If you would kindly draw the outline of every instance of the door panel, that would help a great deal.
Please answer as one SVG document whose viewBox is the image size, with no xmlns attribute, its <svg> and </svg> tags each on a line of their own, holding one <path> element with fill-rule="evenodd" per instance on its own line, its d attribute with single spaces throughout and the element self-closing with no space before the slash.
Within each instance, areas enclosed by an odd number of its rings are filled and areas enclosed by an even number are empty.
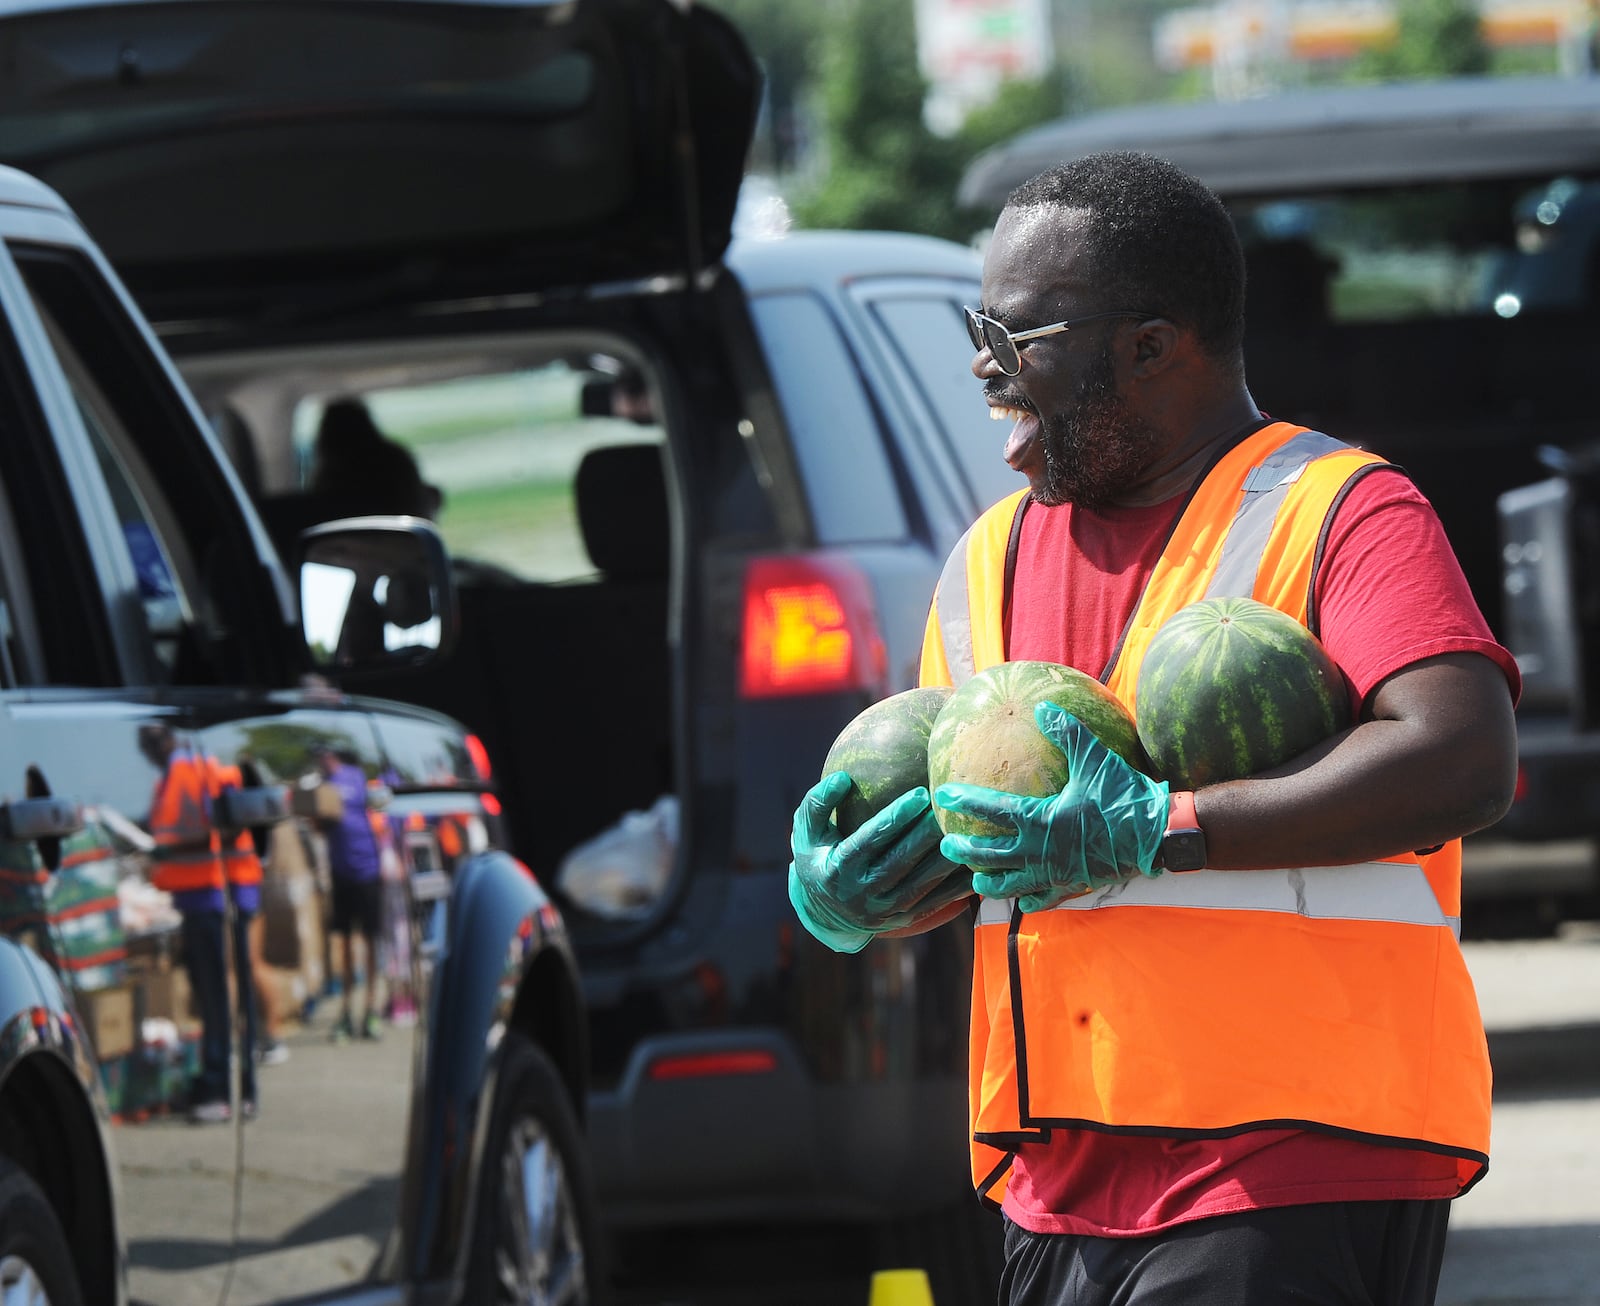
<svg viewBox="0 0 1600 1306">
<path fill-rule="evenodd" d="M 370 1275 L 395 1233 L 413 1084 L 413 1051 L 422 1029 L 416 1015 L 407 878 L 400 871 L 404 839 L 389 823 L 391 782 L 368 716 L 307 707 L 217 724 L 204 732 L 207 753 L 271 783 L 287 783 L 294 793 L 294 818 L 254 833 L 265 853 L 260 912 L 244 933 L 252 942 L 261 1047 L 274 1039 L 288 1051 L 287 1059 L 257 1065 L 260 1113 L 246 1131 L 246 1179 L 242 1193 L 241 1239 L 229 1306 L 243 1306 L 334 1289 Z M 377 965 L 358 944 L 359 980 L 350 997 L 357 1037 L 333 1042 L 346 994 L 329 990 L 328 979 L 344 982 L 344 942 L 331 934 L 336 832 L 319 814 L 340 810 L 324 780 L 323 746 L 366 780 L 366 804 L 347 816 L 374 833 L 383 873 L 373 890 L 381 932 Z M 359 1032 L 369 983 L 377 970 L 378 1039 Z"/>
<path fill-rule="evenodd" d="M 239 1118 L 201 1128 L 186 1116 L 188 1081 L 198 1067 L 200 1025 L 189 1000 L 193 987 L 185 967 L 179 915 L 143 887 L 151 870 L 150 812 L 159 772 L 138 750 L 139 727 L 159 720 L 173 726 L 180 740 L 195 737 L 174 709 L 100 695 L 48 691 L 8 694 L 0 704 L 0 789 L 13 796 L 42 788 L 84 804 L 85 829 L 62 840 L 56 868 L 48 867 L 37 843 L 0 845 L 0 931 L 33 948 L 54 966 L 77 1006 L 79 1022 L 96 1054 L 120 1188 L 119 1218 L 132 1300 L 174 1306 L 218 1302 L 232 1258 Z"/>
</svg>

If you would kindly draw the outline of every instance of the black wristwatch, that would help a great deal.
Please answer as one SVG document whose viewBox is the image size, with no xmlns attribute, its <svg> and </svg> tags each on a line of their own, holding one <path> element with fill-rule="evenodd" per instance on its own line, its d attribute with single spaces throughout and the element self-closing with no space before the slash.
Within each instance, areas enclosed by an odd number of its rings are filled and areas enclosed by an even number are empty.
<svg viewBox="0 0 1600 1306">
<path fill-rule="evenodd" d="M 1183 872 L 1205 868 L 1207 857 L 1205 835 L 1198 823 L 1193 792 L 1177 791 L 1170 795 L 1169 815 L 1167 827 L 1160 844 L 1155 861 L 1156 868 L 1170 872 Z"/>
</svg>

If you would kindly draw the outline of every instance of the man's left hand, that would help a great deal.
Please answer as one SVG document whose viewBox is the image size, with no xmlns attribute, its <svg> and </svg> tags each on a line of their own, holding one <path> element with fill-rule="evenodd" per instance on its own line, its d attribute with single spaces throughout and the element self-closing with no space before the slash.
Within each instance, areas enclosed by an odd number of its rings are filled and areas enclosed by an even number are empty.
<svg viewBox="0 0 1600 1306">
<path fill-rule="evenodd" d="M 940 847 L 946 859 L 973 867 L 972 888 L 983 897 L 1016 899 L 1023 912 L 1046 910 L 1082 893 L 1141 875 L 1158 875 L 1154 864 L 1168 820 L 1169 786 L 1135 770 L 1103 744 L 1084 724 L 1048 701 L 1035 709 L 1037 727 L 1067 756 L 1069 779 L 1060 793 L 1046 798 L 1025 797 L 968 784 L 946 784 L 934 795 L 938 806 L 1009 830 L 998 836 L 945 834 Z"/>
</svg>

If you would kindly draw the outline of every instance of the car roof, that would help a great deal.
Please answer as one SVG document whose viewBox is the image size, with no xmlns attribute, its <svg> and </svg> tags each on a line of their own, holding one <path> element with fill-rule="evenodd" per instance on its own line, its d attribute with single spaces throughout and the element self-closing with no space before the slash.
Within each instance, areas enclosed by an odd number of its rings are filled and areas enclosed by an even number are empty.
<svg viewBox="0 0 1600 1306">
<path fill-rule="evenodd" d="M 25 206 L 35 208 L 46 208 L 62 214 L 68 214 L 68 207 L 55 191 L 29 174 L 17 169 L 0 165 L 0 204 Z"/>
<path fill-rule="evenodd" d="M 981 272 L 981 258 L 977 251 L 951 241 L 907 233 L 872 231 L 796 231 L 775 237 L 751 237 L 734 240 L 725 260 L 751 294 L 795 287 L 842 283 L 877 277 L 929 276 L 976 280 Z"/>
<path fill-rule="evenodd" d="M 1098 112 L 1038 127 L 984 153 L 969 165 L 958 190 L 963 206 L 998 209 L 1014 186 L 1059 163 L 1101 150 L 1139 150 L 1164 157 L 1197 176 L 1224 197 L 1578 172 L 1600 168 L 1600 78 L 1493 77 L 1298 90 L 1237 102 L 1146 104 Z"/>
</svg>

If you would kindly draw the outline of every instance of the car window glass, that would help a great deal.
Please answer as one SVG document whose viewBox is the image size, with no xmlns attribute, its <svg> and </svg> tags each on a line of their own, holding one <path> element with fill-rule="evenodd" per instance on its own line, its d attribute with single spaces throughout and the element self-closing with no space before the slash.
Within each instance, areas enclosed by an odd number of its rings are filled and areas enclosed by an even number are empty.
<svg viewBox="0 0 1600 1306">
<path fill-rule="evenodd" d="M 1024 479 L 1006 464 L 1002 455 L 1005 428 L 989 420 L 980 385 L 969 370 L 973 354 L 965 329 L 960 305 L 942 296 L 880 298 L 872 302 L 872 310 L 903 364 L 919 385 L 936 428 L 963 470 L 976 503 L 985 507 L 1022 487 Z"/>
<path fill-rule="evenodd" d="M 660 445 L 663 438 L 650 388 L 637 376 L 561 364 L 348 395 L 308 397 L 296 407 L 294 437 L 303 490 L 312 495 L 348 495 L 352 509 L 423 515 L 435 519 L 456 566 L 458 580 L 555 582 L 592 576 L 597 569 L 581 526 L 575 481 L 586 456 L 598 449 L 622 445 Z M 591 530 L 604 527 L 591 517 Z"/>
<path fill-rule="evenodd" d="M 171 677 L 175 673 L 186 630 L 194 612 L 189 598 L 193 587 L 179 579 L 184 572 L 194 575 L 175 513 L 137 449 L 111 397 L 95 381 L 72 342 L 65 337 L 47 302 L 36 302 L 62 366 L 109 491 L 121 528 L 120 537 L 135 575 L 147 631 L 157 663 Z"/>
<path fill-rule="evenodd" d="M 780 293 L 754 297 L 751 309 L 785 416 L 804 483 L 818 539 L 825 543 L 903 539 L 908 533 L 907 522 L 877 415 L 833 316 L 816 296 L 804 293 Z"/>
<path fill-rule="evenodd" d="M 1530 312 L 1592 307 L 1600 281 L 1594 239 L 1600 232 L 1600 181 L 1560 176 L 1543 180 L 1501 179 L 1444 186 L 1397 187 L 1358 193 L 1237 201 L 1231 206 L 1246 252 L 1252 329 L 1270 321 L 1355 323 L 1434 318 L 1511 317 Z"/>
<path fill-rule="evenodd" d="M 6 686 L 49 683 L 104 683 L 105 629 L 89 596 L 96 591 L 81 529 L 73 511 L 56 450 L 31 379 L 9 331 L 0 331 L 0 674 Z M 49 622 L 40 623 L 35 594 L 49 595 Z M 26 485 L 29 492 L 18 499 L 9 494 L 12 485 Z"/>
</svg>

